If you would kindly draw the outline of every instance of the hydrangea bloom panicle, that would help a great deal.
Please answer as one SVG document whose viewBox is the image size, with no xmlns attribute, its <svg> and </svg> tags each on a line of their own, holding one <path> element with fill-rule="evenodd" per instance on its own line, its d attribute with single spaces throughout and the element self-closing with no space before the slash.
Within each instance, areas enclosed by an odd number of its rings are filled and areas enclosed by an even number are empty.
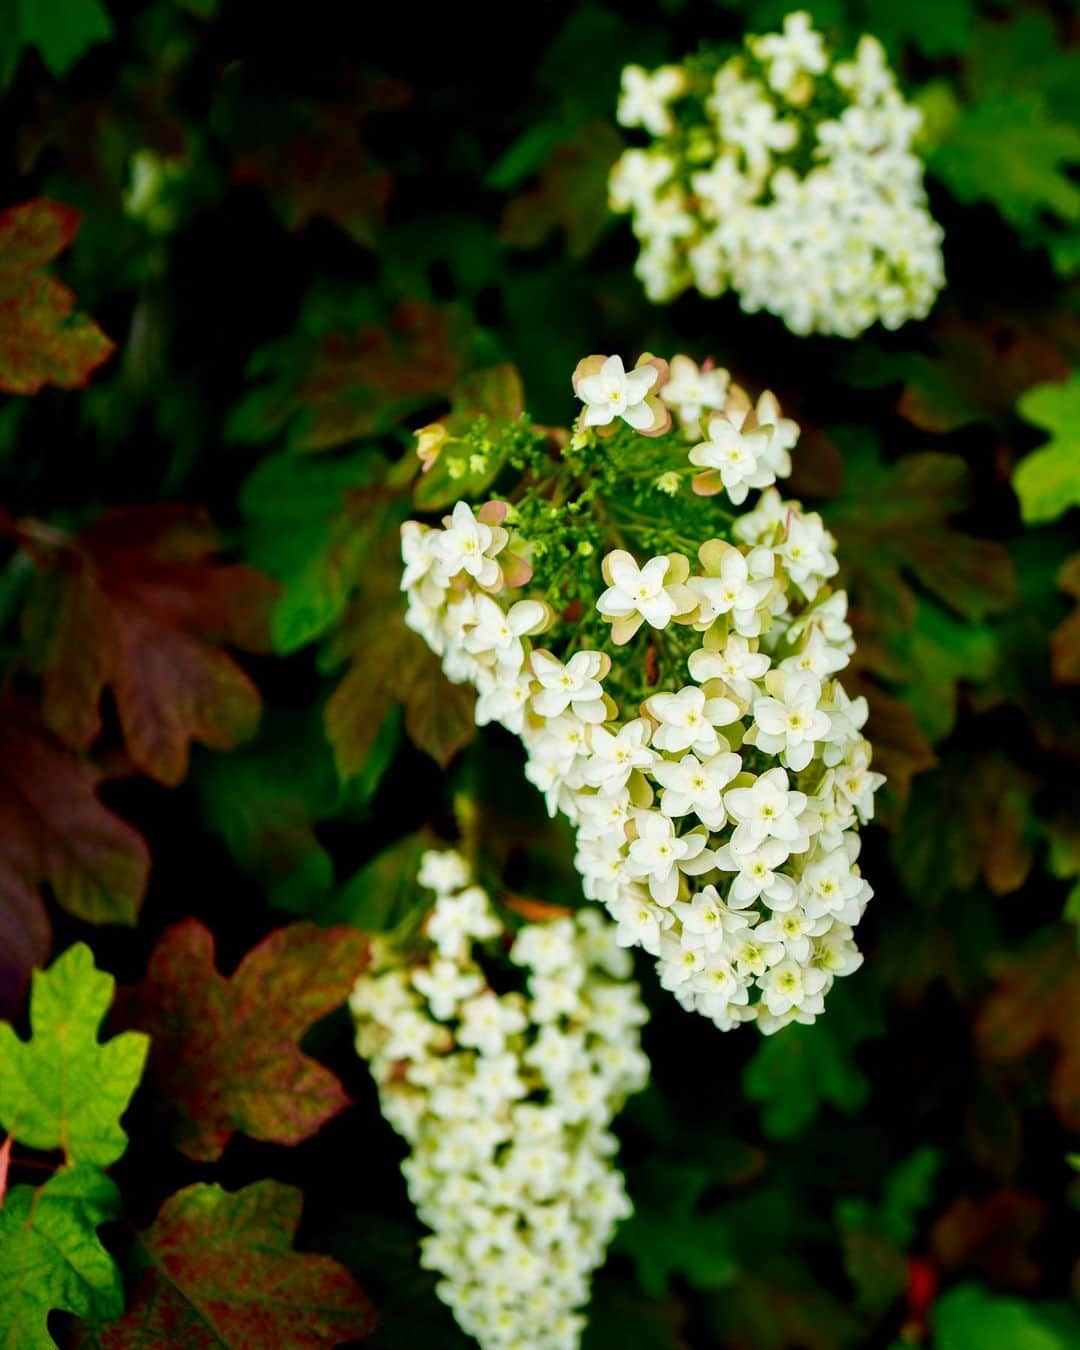
<svg viewBox="0 0 1080 1350">
<path fill-rule="evenodd" d="M 720 63 L 706 55 L 650 73 L 628 66 L 617 111 L 618 122 L 652 137 L 649 146 L 627 149 L 611 170 L 609 192 L 612 210 L 629 213 L 641 246 L 636 270 L 652 300 L 666 301 L 691 286 L 710 297 L 734 289 L 744 310 L 776 313 L 796 333 L 822 332 L 854 337 L 878 320 L 888 329 L 927 315 L 944 281 L 940 228 L 929 214 L 921 164 L 912 149 L 921 113 L 903 100 L 878 40 L 863 35 L 851 60 L 837 60 L 804 11 L 787 15 L 782 32 L 747 37 L 741 51 Z"/>
<path fill-rule="evenodd" d="M 872 894 L 858 867 L 858 826 L 870 818 L 881 776 L 872 770 L 864 699 L 850 700 L 838 678 L 854 650 L 843 591 L 834 591 L 835 545 L 819 516 L 780 496 L 775 481 L 788 473 L 800 430 L 768 392 L 755 402 L 726 374 L 677 355 L 669 366 L 643 362 L 634 369 L 661 369 L 659 392 L 674 420 L 659 437 L 626 421 L 601 441 L 599 422 L 538 455 L 525 489 L 500 527 L 536 565 L 537 597 L 512 584 L 485 594 L 485 557 L 498 565 L 511 543 L 479 534 L 471 552 L 456 542 L 476 516 L 451 513 L 440 532 L 409 522 L 402 535 L 410 623 L 441 656 L 450 679 L 470 679 L 480 691 L 477 721 L 498 720 L 523 740 L 528 778 L 577 829 L 576 863 L 586 896 L 609 909 L 618 944 L 641 947 L 656 958 L 660 981 L 683 1006 L 728 1029 L 753 1019 L 764 1033 L 818 1017 L 831 986 L 860 964 L 852 935 Z M 443 1009 L 457 986 L 433 971 L 431 995 Z M 604 391 L 577 367 L 574 390 L 587 401 Z M 798 25 L 786 61 L 812 61 Z M 657 467 L 675 486 L 648 500 Z M 623 373 L 599 356 L 582 365 Z M 549 562 L 558 548 L 567 562 Z M 717 497 L 738 509 L 726 514 Z"/>
<path fill-rule="evenodd" d="M 614 942 L 614 928 L 595 910 L 519 928 L 508 958 L 523 973 L 524 991 L 497 993 L 489 986 L 473 945 L 505 936 L 505 927 L 458 853 L 431 851 L 422 857 L 419 882 L 436 892 L 421 948 L 410 956 L 386 943 L 356 984 L 350 1000 L 358 1052 L 371 1064 L 385 1117 L 411 1147 L 403 1172 L 420 1218 L 431 1231 L 421 1244 L 421 1264 L 440 1273 L 437 1291 L 464 1330 L 486 1350 L 519 1345 L 542 1350 L 577 1350 L 592 1273 L 602 1262 L 616 1224 L 631 1211 L 609 1126 L 626 1097 L 645 1085 L 648 1067 L 638 1036 L 647 1015 L 629 975 L 629 955 Z"/>
</svg>

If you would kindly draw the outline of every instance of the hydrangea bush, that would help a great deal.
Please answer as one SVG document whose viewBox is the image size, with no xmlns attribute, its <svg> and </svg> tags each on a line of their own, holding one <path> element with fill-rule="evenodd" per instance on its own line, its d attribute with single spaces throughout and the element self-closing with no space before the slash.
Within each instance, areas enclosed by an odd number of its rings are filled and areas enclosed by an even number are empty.
<svg viewBox="0 0 1080 1350">
<path fill-rule="evenodd" d="M 635 268 L 651 299 L 664 302 L 691 286 L 709 297 L 734 289 L 744 310 L 774 312 L 796 333 L 822 332 L 853 338 L 878 320 L 889 329 L 927 315 L 944 280 L 940 228 L 928 212 L 921 161 L 912 150 L 922 114 L 902 98 L 879 40 L 864 34 L 850 58 L 840 59 L 812 27 L 807 13 L 788 14 L 781 32 L 747 37 L 738 53 L 728 57 L 710 49 L 650 72 L 636 65 L 625 68 L 617 114 L 620 124 L 646 133 L 651 143 L 623 152 L 609 176 L 611 208 L 629 213 L 642 248 Z"/>
<path fill-rule="evenodd" d="M 572 383 L 583 410 L 572 433 L 537 428 L 523 417 L 492 439 L 484 422 L 450 445 L 429 427 L 419 434 L 429 473 L 508 482 L 507 496 L 478 507 L 460 499 L 438 528 L 410 520 L 402 529 L 407 620 L 441 658 L 448 679 L 477 686 L 476 722 L 498 722 L 522 738 L 529 780 L 577 827 L 576 863 L 588 898 L 603 902 L 616 922 L 616 941 L 654 955 L 661 982 L 684 1005 L 727 1029 L 751 1019 L 767 1034 L 793 1021 L 813 1022 L 833 981 L 860 966 L 853 932 L 872 893 L 859 871 L 859 823 L 870 819 L 881 776 L 872 770 L 864 699 L 849 699 L 837 677 L 853 651 L 844 591 L 833 590 L 834 544 L 820 517 L 781 497 L 774 482 L 789 473 L 799 429 L 767 391 L 755 401 L 722 370 L 677 355 L 670 364 L 646 355 L 628 372 L 618 356 L 591 356 L 579 364 Z"/>
<path fill-rule="evenodd" d="M 612 926 L 594 909 L 521 926 L 512 937 L 458 852 L 428 852 L 422 858 L 419 883 L 436 894 L 421 940 L 409 947 L 380 944 L 372 966 L 357 982 L 349 1002 L 357 1024 L 357 1045 L 377 1080 L 383 1113 L 411 1148 L 403 1169 L 418 1215 L 433 1232 L 422 1241 L 422 1263 L 441 1275 L 438 1292 L 464 1330 L 486 1349 L 573 1350 L 579 1342 L 592 1272 L 601 1264 L 617 1221 L 631 1212 L 609 1126 L 627 1096 L 645 1086 L 649 1066 L 638 1041 L 646 1014 L 630 974 L 630 956 L 615 943 Z M 524 988 L 497 993 L 485 971 L 496 965 L 501 943 L 510 964 L 524 974 Z"/>
</svg>

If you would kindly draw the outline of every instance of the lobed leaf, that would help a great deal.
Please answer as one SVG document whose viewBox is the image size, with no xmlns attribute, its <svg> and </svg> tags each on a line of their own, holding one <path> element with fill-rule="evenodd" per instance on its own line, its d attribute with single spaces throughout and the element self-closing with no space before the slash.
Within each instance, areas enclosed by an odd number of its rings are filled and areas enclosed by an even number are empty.
<svg viewBox="0 0 1080 1350">
<path fill-rule="evenodd" d="M 82 387 L 115 348 L 90 317 L 74 312 L 75 295 L 43 269 L 71 243 L 80 223 L 78 211 L 43 197 L 0 211 L 0 391 L 13 394 L 34 394 L 47 384 L 68 388 Z M 83 6 L 88 0 L 67 0 Z"/>
<path fill-rule="evenodd" d="M 121 995 L 120 1013 L 126 1024 L 148 1031 L 152 1039 L 151 1066 L 162 1093 L 178 1115 L 173 1134 L 178 1147 L 198 1161 L 216 1161 L 236 1130 L 265 1141 L 291 1145 L 311 1136 L 349 1103 L 336 1076 L 300 1051 L 298 1041 L 308 1027 L 343 1003 L 367 959 L 367 939 L 348 927 L 321 929 L 310 923 L 297 923 L 272 933 L 246 955 L 231 978 L 222 977 L 215 968 L 213 935 L 197 919 L 188 919 L 167 930 L 152 953 L 144 980 Z"/>
<path fill-rule="evenodd" d="M 272 1345 L 308 1350 L 363 1338 L 375 1329 L 374 1309 L 343 1266 L 325 1255 L 295 1252 L 292 1244 L 301 1215 L 302 1193 L 275 1181 L 262 1180 L 231 1194 L 217 1185 L 195 1184 L 167 1197 L 152 1225 L 137 1236 L 133 1257 L 137 1273 L 124 1316 L 108 1325 L 100 1325 L 79 1339 L 80 1345 L 119 1350 L 151 1344 L 182 1345 L 189 1350 L 259 1350 Z"/>
</svg>

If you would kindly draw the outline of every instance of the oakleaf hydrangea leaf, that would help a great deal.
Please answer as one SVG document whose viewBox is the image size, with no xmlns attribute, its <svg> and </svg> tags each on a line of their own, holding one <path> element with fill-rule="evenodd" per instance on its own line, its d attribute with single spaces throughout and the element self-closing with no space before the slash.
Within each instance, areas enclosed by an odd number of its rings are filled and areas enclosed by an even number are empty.
<svg viewBox="0 0 1080 1350">
<path fill-rule="evenodd" d="M 46 1327 L 50 1310 L 61 1309 L 86 1319 L 105 1319 L 118 1316 L 123 1307 L 123 1287 L 118 1269 L 97 1236 L 96 1227 L 119 1214 L 119 1194 L 113 1182 L 95 1166 L 81 1164 L 58 1171 L 38 1189 L 23 1185 L 15 1186 L 6 1197 L 0 1212 L 0 1345 L 6 1350 L 54 1350 L 54 1342 Z"/>
<path fill-rule="evenodd" d="M 1016 227 L 1023 230 L 1036 225 L 1042 212 L 1049 211 L 1067 221 L 1080 220 L 1080 189 L 1069 176 L 1069 167 L 1080 160 L 1080 128 L 1056 120 L 1038 92 L 1000 90 L 962 110 L 928 160 L 931 168 L 963 203 L 988 199 Z"/>
<path fill-rule="evenodd" d="M 300 1191 L 267 1179 L 230 1194 L 217 1185 L 195 1184 L 167 1198 L 152 1225 L 138 1235 L 134 1255 L 138 1273 L 124 1317 L 112 1325 L 98 1328 L 81 1343 L 120 1350 L 152 1344 L 181 1345 L 188 1350 L 260 1350 L 271 1345 L 307 1350 L 362 1338 L 375 1328 L 374 1310 L 343 1266 L 326 1255 L 293 1252 L 291 1244 L 300 1218 L 302 1199 Z"/>
<path fill-rule="evenodd" d="M 34 394 L 47 384 L 73 389 L 86 384 L 92 372 L 111 354 L 114 344 L 89 317 L 74 312 L 75 295 L 43 268 L 70 244 L 79 226 L 80 215 L 71 208 L 49 199 L 36 199 L 0 212 L 0 391 L 17 394 Z"/>
<path fill-rule="evenodd" d="M 246 955 L 231 978 L 222 977 L 215 968 L 213 936 L 198 920 L 189 919 L 167 930 L 152 954 L 144 981 L 123 995 L 122 1012 L 127 1023 L 149 1031 L 153 1039 L 152 1068 L 165 1095 L 181 1113 L 175 1139 L 182 1150 L 198 1160 L 216 1161 L 237 1129 L 257 1139 L 289 1144 L 308 1138 L 348 1103 L 338 1077 L 299 1050 L 298 1040 L 313 1023 L 341 1005 L 367 961 L 367 938 L 348 927 L 321 929 L 310 923 L 298 923 L 273 933 Z"/>
<path fill-rule="evenodd" d="M 975 1285 L 964 1285 L 949 1291 L 933 1308 L 932 1322 L 937 1350 L 1069 1350 L 1080 1341 L 1080 1318 L 1064 1304 L 1038 1303 L 992 1295 Z"/>
<path fill-rule="evenodd" d="M 12 49 L 0 58 L 0 69 L 5 79 L 15 70 L 21 47 L 33 46 L 38 50 L 45 66 L 53 76 L 64 76 L 82 57 L 91 46 L 112 37 L 113 26 L 107 10 L 100 0 L 51 0 L 50 4 L 20 3 L 16 0 Z"/>
<path fill-rule="evenodd" d="M 763 1041 L 748 1064 L 743 1076 L 743 1092 L 762 1106 L 762 1123 L 766 1134 L 773 1138 L 790 1138 L 805 1129 L 827 1103 L 849 1113 L 859 1108 L 866 1101 L 870 1087 L 854 1056 L 859 1044 L 884 1032 L 880 1014 L 859 1004 L 849 989 L 842 986 L 832 993 L 829 1014 L 812 1025 L 788 1027 L 784 1035 Z"/>
<path fill-rule="evenodd" d="M 1080 505 L 1080 372 L 1074 372 L 1067 384 L 1042 384 L 1026 392 L 1019 400 L 1018 409 L 1025 419 L 1047 430 L 1052 435 L 1048 443 L 1024 457 L 1014 472 L 1013 484 L 1020 501 L 1023 518 L 1028 524 L 1039 524 L 1056 519 L 1072 506 Z"/>
<path fill-rule="evenodd" d="M 0 1124 L 20 1142 L 40 1150 L 62 1149 L 69 1161 L 109 1165 L 123 1154 L 128 1139 L 119 1122 L 141 1077 L 148 1048 L 147 1036 L 128 1032 L 101 1043 L 97 1031 L 111 1003 L 115 980 L 95 967 L 90 948 L 78 943 L 60 956 L 46 972 L 34 972 L 30 1006 L 31 1040 L 22 1041 L 10 1025 L 0 1024 Z"/>
</svg>

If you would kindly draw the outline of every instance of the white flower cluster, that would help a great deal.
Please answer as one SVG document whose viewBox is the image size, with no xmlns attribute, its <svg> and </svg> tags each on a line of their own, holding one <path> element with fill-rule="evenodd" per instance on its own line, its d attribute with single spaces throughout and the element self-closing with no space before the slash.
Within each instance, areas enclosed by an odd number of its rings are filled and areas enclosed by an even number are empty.
<svg viewBox="0 0 1080 1350">
<path fill-rule="evenodd" d="M 437 894 L 426 925 L 428 960 L 405 966 L 387 951 L 357 982 L 349 1003 L 357 1024 L 357 1051 L 371 1063 L 385 1117 L 412 1148 L 403 1170 L 420 1218 L 433 1232 L 422 1241 L 422 1263 L 442 1275 L 437 1290 L 464 1330 L 489 1350 L 577 1350 L 592 1273 L 602 1262 L 615 1226 L 631 1209 L 614 1157 L 618 1146 L 608 1127 L 627 1096 L 643 1087 L 649 1071 L 638 1033 L 647 1015 L 630 975 L 630 956 L 614 942 L 611 926 L 594 909 L 518 929 L 508 959 L 526 973 L 526 993 L 493 991 L 472 947 L 505 935 L 483 889 L 471 884 L 464 860 L 455 852 L 428 852 L 423 858 L 419 881 Z"/>
<path fill-rule="evenodd" d="M 858 822 L 870 819 L 881 776 L 870 769 L 871 749 L 861 732 L 868 711 L 864 698 L 849 699 L 836 677 L 854 650 L 844 594 L 827 586 L 837 570 L 834 541 L 818 517 L 769 487 L 733 527 L 733 540 L 709 539 L 700 548 L 696 567 L 679 553 L 657 556 L 641 564 L 623 549 L 607 554 L 597 609 L 609 622 L 616 659 L 632 660 L 624 646 L 642 626 L 690 625 L 702 644 L 688 656 L 686 683 L 654 693 L 624 713 L 604 687 L 613 661 L 608 651 L 582 649 L 558 654 L 535 644 L 554 617 L 546 602 L 487 595 L 472 581 L 477 569 L 498 568 L 502 539 L 483 534 L 469 506 L 460 501 L 440 531 L 411 521 L 403 527 L 407 621 L 441 657 L 449 679 L 478 687 L 477 722 L 499 721 L 525 742 L 528 777 L 577 828 L 577 864 L 587 896 L 603 902 L 617 922 L 617 940 L 655 955 L 662 984 L 688 1009 L 700 1011 L 724 1030 L 752 1018 L 766 1034 L 794 1021 L 813 1022 L 833 981 L 861 965 L 852 934 L 873 892 L 858 871 Z M 713 414 L 708 440 L 689 451 L 692 462 L 705 466 L 697 491 L 726 490 L 734 502 L 790 467 L 788 451 L 799 433 L 768 394 L 748 414 L 746 394 L 732 385 L 724 413 Z"/>
<path fill-rule="evenodd" d="M 706 75 L 699 62 L 647 71 L 634 65 L 625 69 L 617 120 L 655 138 L 650 147 L 627 149 L 612 169 L 609 188 L 612 210 L 630 213 L 642 248 L 635 268 L 651 299 L 663 302 L 690 286 L 711 297 L 733 288 L 745 310 L 774 312 L 796 333 L 824 332 L 853 338 L 878 320 L 891 330 L 928 313 L 944 281 L 941 229 L 928 212 L 922 164 L 911 149 L 922 115 L 902 98 L 877 38 L 862 36 L 852 60 L 836 61 L 804 12 L 787 15 L 782 32 L 745 39 L 745 49 Z"/>
</svg>

